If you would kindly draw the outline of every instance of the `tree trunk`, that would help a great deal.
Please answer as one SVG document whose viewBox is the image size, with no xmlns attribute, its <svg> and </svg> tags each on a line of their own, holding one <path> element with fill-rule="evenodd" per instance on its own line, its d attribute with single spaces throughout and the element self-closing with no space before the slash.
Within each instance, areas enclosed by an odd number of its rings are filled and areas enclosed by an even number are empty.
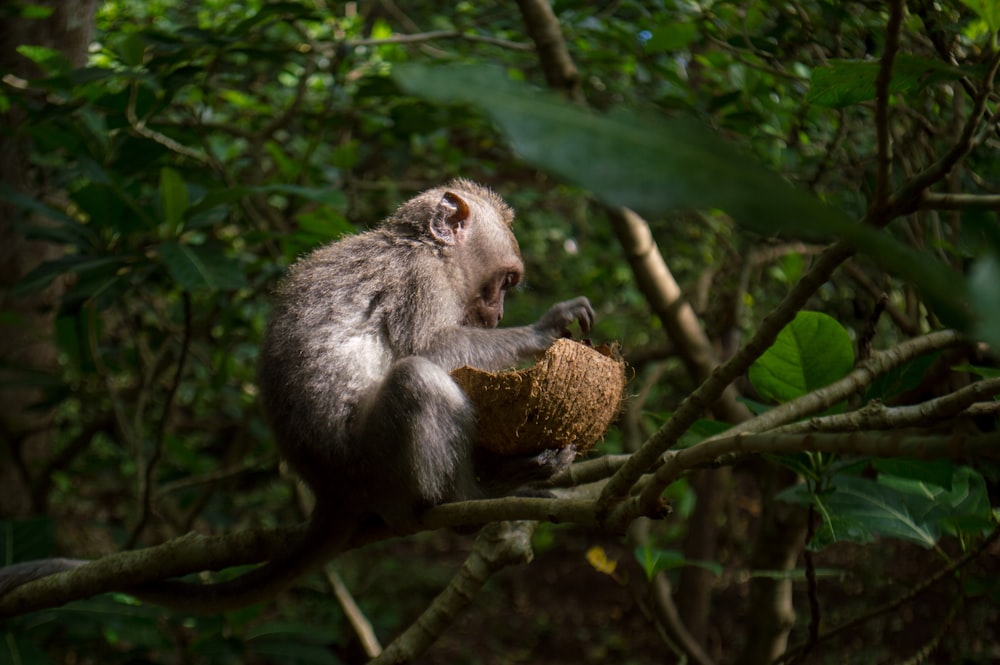
<svg viewBox="0 0 1000 665">
<path fill-rule="evenodd" d="M 43 242 L 26 240 L 14 224 L 27 216 L 25 212 L 9 202 L 0 201 L 0 331 L 0 482 L 0 518 L 22 517 L 40 510 L 31 500 L 28 473 L 32 461 L 46 454 L 51 438 L 50 413 L 33 409 L 43 396 L 34 378 L 39 373 L 53 373 L 56 365 L 56 352 L 52 339 L 55 310 L 61 291 L 59 283 L 39 294 L 21 298 L 12 296 L 11 288 L 25 275 L 44 261 L 58 256 L 62 248 Z M 9 87 L 27 87 L 27 81 L 40 74 L 35 65 L 16 51 L 19 45 L 37 45 L 59 50 L 75 67 L 85 64 L 92 33 L 97 0 L 35 0 L 34 4 L 52 8 L 52 13 L 46 18 L 40 19 L 6 16 L 0 24 L 0 68 Z M 28 157 L 31 146 L 27 138 L 18 134 L 18 126 L 27 116 L 28 111 L 15 99 L 9 112 L 0 116 L 0 182 L 25 195 L 36 197 L 45 192 L 44 175 L 33 168 Z M 36 96 L 31 103 L 45 103 Z"/>
</svg>

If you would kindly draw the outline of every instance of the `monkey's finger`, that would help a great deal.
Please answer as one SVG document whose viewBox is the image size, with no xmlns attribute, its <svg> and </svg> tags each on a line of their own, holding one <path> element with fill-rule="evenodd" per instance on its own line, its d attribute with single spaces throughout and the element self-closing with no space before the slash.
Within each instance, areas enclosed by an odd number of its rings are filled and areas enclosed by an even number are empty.
<svg viewBox="0 0 1000 665">
<path fill-rule="evenodd" d="M 582 332 L 586 334 L 590 332 L 595 322 L 595 314 L 591 305 L 586 297 L 580 297 L 578 304 L 580 309 L 576 317 L 580 324 Z"/>
</svg>

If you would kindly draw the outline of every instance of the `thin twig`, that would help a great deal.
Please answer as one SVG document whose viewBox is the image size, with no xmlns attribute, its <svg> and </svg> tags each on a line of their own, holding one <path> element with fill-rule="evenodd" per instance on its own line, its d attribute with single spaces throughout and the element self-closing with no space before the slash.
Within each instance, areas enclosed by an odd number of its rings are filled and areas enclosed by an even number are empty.
<svg viewBox="0 0 1000 665">
<path fill-rule="evenodd" d="M 949 194 L 925 192 L 922 196 L 919 206 L 921 209 L 936 210 L 954 210 L 981 209 L 1000 210 L 1000 195 L 981 195 L 957 193 Z"/>
<path fill-rule="evenodd" d="M 376 46 L 400 44 L 418 44 L 435 40 L 450 39 L 455 39 L 489 44 L 513 50 L 526 51 L 531 51 L 535 48 L 533 44 L 508 40 L 489 36 L 464 33 L 454 30 L 441 30 L 414 34 L 402 35 L 397 35 L 390 37 L 347 40 L 342 44 L 350 49 L 365 46 Z"/>
<path fill-rule="evenodd" d="M 891 136 L 889 124 L 889 112 L 890 86 L 895 58 L 899 49 L 899 41 L 905 6 L 905 0 L 893 0 L 890 6 L 890 14 L 886 30 L 885 50 L 881 59 L 879 71 L 876 80 L 875 123 L 877 142 L 877 170 L 875 200 L 874 205 L 878 208 L 882 207 L 888 199 L 890 189 L 892 154 Z"/>
</svg>

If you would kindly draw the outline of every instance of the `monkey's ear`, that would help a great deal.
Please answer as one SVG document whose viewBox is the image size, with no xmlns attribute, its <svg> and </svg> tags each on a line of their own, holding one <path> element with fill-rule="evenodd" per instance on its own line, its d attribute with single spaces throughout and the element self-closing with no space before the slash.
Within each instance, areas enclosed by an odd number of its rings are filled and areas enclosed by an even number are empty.
<svg viewBox="0 0 1000 665">
<path fill-rule="evenodd" d="M 447 245 L 457 245 L 465 239 L 470 211 L 468 204 L 457 195 L 451 192 L 446 192 L 437 205 L 430 219 L 430 233 L 437 241 Z"/>
</svg>

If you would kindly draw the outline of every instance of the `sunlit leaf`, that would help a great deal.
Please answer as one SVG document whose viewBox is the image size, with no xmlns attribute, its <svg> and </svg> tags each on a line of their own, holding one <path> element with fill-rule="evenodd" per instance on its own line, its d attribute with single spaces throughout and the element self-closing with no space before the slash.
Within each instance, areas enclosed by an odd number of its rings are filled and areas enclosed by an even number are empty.
<svg viewBox="0 0 1000 665">
<path fill-rule="evenodd" d="M 802 311 L 779 334 L 774 343 L 750 368 L 749 377 L 756 390 L 765 398 L 781 402 L 786 402 L 823 387 L 843 377 L 852 370 L 854 362 L 854 353 L 849 334 L 835 319 L 822 313 Z"/>
<path fill-rule="evenodd" d="M 973 10 L 987 25 L 992 33 L 996 33 L 1000 28 L 1000 1 L 996 0 L 962 0 L 963 4 Z"/>
<path fill-rule="evenodd" d="M 588 549 L 586 553 L 586 558 L 589 564 L 598 572 L 608 575 L 613 575 L 617 567 L 617 561 L 609 559 L 604 549 L 598 546 L 595 546 Z"/>
</svg>

